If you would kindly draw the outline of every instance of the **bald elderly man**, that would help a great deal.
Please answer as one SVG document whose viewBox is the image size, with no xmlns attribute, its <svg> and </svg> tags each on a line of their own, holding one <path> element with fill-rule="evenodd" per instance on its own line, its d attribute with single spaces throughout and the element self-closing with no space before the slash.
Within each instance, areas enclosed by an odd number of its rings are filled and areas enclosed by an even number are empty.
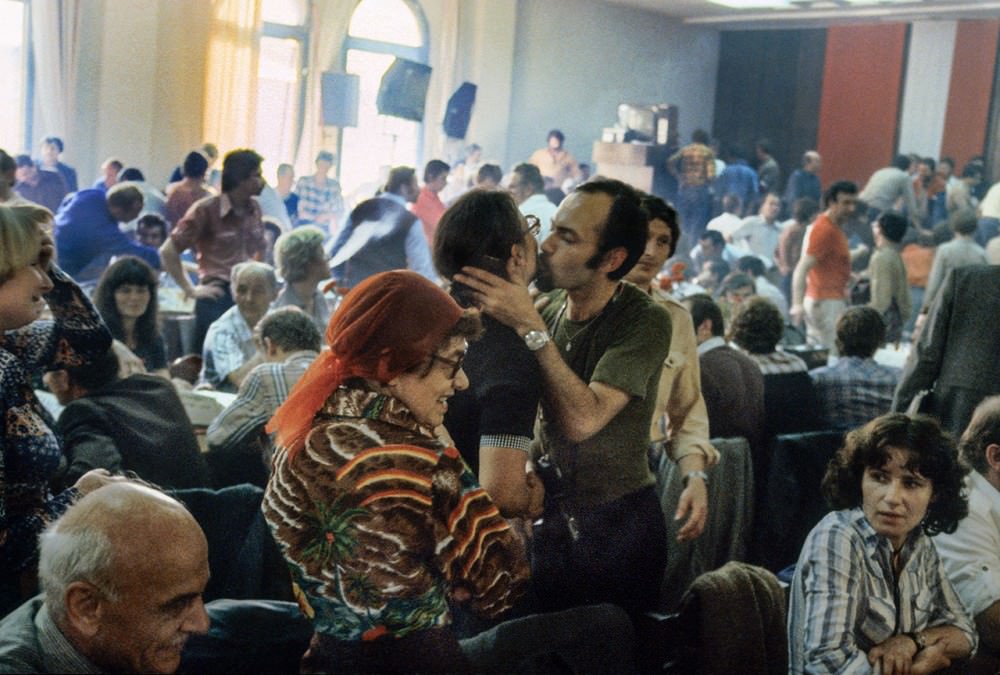
<svg viewBox="0 0 1000 675">
<path fill-rule="evenodd" d="M 86 495 L 47 528 L 40 540 L 39 574 L 43 592 L 0 621 L 0 673 L 90 673 L 119 672 L 174 673 L 179 666 L 182 648 L 190 635 L 207 632 L 210 623 L 201 598 L 209 577 L 207 541 L 198 524 L 182 504 L 156 490 L 131 482 L 114 482 Z"/>
</svg>

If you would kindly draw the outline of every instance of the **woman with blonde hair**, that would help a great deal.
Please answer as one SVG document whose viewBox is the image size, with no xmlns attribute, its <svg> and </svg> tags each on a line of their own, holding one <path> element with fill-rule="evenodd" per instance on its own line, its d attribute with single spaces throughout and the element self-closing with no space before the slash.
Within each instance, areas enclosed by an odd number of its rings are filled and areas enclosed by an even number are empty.
<svg viewBox="0 0 1000 675">
<path fill-rule="evenodd" d="M 0 206 L 0 408 L 4 417 L 0 430 L 0 614 L 5 614 L 34 593 L 37 537 L 46 522 L 62 513 L 76 497 L 109 481 L 107 471 L 95 470 L 83 475 L 73 487 L 55 496 L 50 493 L 49 482 L 58 471 L 63 452 L 50 426 L 51 420 L 34 393 L 32 380 L 48 370 L 82 365 L 107 352 L 112 338 L 89 300 L 71 278 L 53 264 L 52 213 L 39 206 Z M 54 318 L 40 320 L 47 304 Z"/>
</svg>

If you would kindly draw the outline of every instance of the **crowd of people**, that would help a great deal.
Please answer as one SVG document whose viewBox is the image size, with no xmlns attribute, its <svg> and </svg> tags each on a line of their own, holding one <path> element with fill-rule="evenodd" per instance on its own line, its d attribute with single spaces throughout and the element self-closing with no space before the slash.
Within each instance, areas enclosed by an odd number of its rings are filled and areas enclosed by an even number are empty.
<svg viewBox="0 0 1000 675">
<path fill-rule="evenodd" d="M 830 432 L 841 439 L 821 482 L 829 506 L 786 569 L 789 600 L 779 662 L 791 672 L 922 673 L 1000 664 L 1000 400 L 990 307 L 999 306 L 1000 185 L 985 190 L 985 166 L 974 157 L 956 178 L 954 160 L 899 156 L 861 187 L 843 179 L 822 186 L 820 154 L 810 149 L 787 180 L 764 139 L 751 156 L 729 143 L 721 155 L 700 129 L 667 160 L 677 191 L 658 196 L 590 172 L 564 148 L 565 135 L 553 128 L 544 146 L 505 175 L 473 144 L 459 162 L 392 167 L 379 191 L 351 204 L 341 193 L 332 152 L 317 153 L 314 174 L 299 178 L 282 163 L 273 189 L 262 176 L 262 157 L 250 148 L 221 153 L 210 143 L 188 153 L 163 191 L 112 157 L 92 187 L 81 189 L 56 137 L 43 139 L 39 157 L 0 155 L 0 388 L 5 422 L 0 440 L 0 672 L 175 672 L 210 625 L 235 635 L 252 623 L 255 609 L 204 603 L 213 539 L 185 507 L 185 491 L 255 486 L 262 533 L 290 570 L 277 602 L 295 599 L 309 639 L 299 645 L 302 672 L 626 672 L 660 667 L 675 646 L 649 629 L 652 611 L 686 611 L 698 571 L 664 577 L 669 562 L 693 546 L 720 547 L 709 516 L 740 494 L 759 520 L 773 476 L 774 443 L 789 435 Z M 232 394 L 232 401 L 205 430 L 192 427 L 183 398 L 191 388 Z M 168 287 L 193 314 L 185 340 L 165 341 L 159 300 Z M 748 456 L 747 485 L 714 485 L 720 464 L 737 461 L 727 440 L 737 438 Z M 44 387 L 63 409 L 55 418 L 39 400 Z M 905 347 L 910 351 L 902 369 L 882 362 Z M 729 559 L 758 563 L 754 546 Z"/>
</svg>

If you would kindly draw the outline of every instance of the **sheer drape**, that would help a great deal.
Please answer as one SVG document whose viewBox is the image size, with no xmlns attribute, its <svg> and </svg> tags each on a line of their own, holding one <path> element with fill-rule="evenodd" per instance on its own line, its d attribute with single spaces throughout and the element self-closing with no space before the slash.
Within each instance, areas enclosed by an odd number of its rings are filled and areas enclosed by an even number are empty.
<svg viewBox="0 0 1000 675">
<path fill-rule="evenodd" d="M 53 135 L 72 138 L 75 130 L 70 127 L 74 119 L 76 82 L 79 59 L 81 0 L 33 0 L 30 9 L 31 27 L 36 74 L 35 84 L 41 133 L 36 136 Z"/>
<path fill-rule="evenodd" d="M 303 124 L 295 155 L 296 173 L 307 174 L 314 172 L 314 161 L 316 154 L 325 144 L 330 145 L 326 149 L 335 150 L 335 135 L 329 143 L 325 143 L 321 105 L 321 77 L 323 72 L 343 72 L 341 52 L 351 17 L 360 0 L 339 0 L 335 2 L 314 3 L 311 23 L 309 65 L 304 84 L 306 88 Z"/>
<path fill-rule="evenodd" d="M 443 0 L 440 25 L 434 27 L 431 43 L 430 65 L 433 69 L 426 103 L 424 119 L 424 146 L 423 150 L 425 162 L 431 159 L 454 159 L 459 153 L 465 142 L 448 139 L 442 125 L 449 98 L 462 81 L 459 74 L 462 68 L 462 54 L 459 49 L 459 36 L 462 5 L 461 0 Z"/>
<path fill-rule="evenodd" d="M 206 72 L 204 119 L 204 139 L 217 144 L 223 153 L 236 148 L 254 146 L 260 24 L 260 0 L 213 0 L 213 18 L 205 66 Z"/>
</svg>

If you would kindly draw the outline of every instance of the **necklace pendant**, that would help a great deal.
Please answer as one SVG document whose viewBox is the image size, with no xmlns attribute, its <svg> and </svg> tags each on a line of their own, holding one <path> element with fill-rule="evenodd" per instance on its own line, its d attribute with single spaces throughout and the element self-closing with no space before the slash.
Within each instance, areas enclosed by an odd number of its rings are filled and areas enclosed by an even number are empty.
<svg viewBox="0 0 1000 675">
<path fill-rule="evenodd" d="M 565 348 L 567 352 L 572 350 L 572 341 L 568 341 L 566 344 Z"/>
</svg>

